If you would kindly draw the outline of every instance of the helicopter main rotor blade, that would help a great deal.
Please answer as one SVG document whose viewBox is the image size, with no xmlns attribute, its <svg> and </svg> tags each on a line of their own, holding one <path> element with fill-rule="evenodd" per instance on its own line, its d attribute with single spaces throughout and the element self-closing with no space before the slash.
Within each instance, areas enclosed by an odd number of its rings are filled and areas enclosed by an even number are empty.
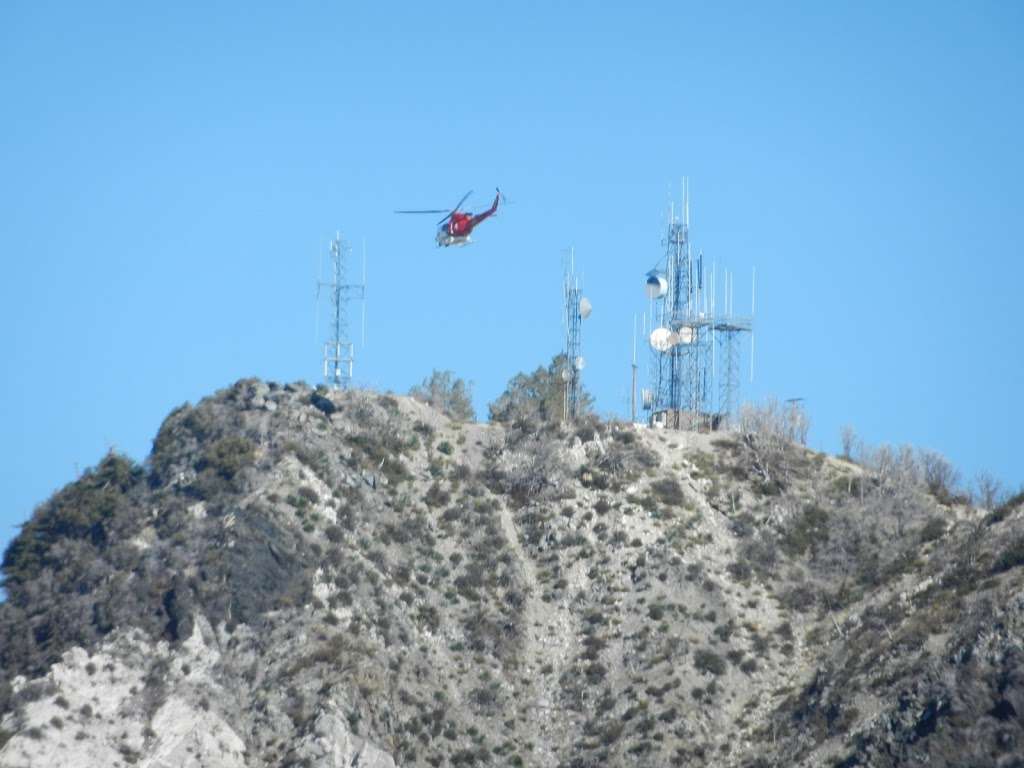
<svg viewBox="0 0 1024 768">
<path fill-rule="evenodd" d="M 452 213 L 460 209 L 463 204 L 468 198 L 472 194 L 472 190 L 468 191 L 452 210 Z"/>
<path fill-rule="evenodd" d="M 448 212 L 444 209 L 428 209 L 424 210 L 395 210 L 394 213 L 399 214 L 430 214 L 443 213 Z"/>
</svg>

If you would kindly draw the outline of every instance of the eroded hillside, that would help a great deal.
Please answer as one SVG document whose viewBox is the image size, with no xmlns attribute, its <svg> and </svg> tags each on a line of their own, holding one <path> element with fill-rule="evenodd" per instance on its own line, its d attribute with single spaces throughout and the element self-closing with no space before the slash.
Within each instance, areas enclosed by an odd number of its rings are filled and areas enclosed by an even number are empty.
<svg viewBox="0 0 1024 768">
<path fill-rule="evenodd" d="M 1018 498 L 995 510 L 979 510 L 922 481 L 904 455 L 865 466 L 808 451 L 767 434 L 696 435 L 593 421 L 574 427 L 458 423 L 412 399 L 357 391 L 340 393 L 247 380 L 167 417 L 144 468 L 113 455 L 39 508 L 3 558 L 9 601 L 0 607 L 0 766 L 93 765 L 353 766 L 856 765 L 1021 765 L 1024 688 L 1021 667 L 1024 524 Z"/>
</svg>

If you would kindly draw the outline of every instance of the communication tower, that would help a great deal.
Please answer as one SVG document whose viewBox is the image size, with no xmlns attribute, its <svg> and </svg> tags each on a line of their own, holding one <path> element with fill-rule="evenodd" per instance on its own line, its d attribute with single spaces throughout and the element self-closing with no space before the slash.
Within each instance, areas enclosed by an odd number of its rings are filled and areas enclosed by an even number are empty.
<svg viewBox="0 0 1024 768">
<path fill-rule="evenodd" d="M 590 301 L 582 295 L 580 286 L 574 270 L 574 250 L 570 249 L 563 260 L 563 297 L 564 301 L 563 320 L 565 332 L 564 367 L 561 374 L 564 382 L 563 421 L 573 421 L 578 417 L 582 390 L 582 370 L 586 366 L 582 351 L 581 325 L 590 316 L 592 309 Z"/>
<path fill-rule="evenodd" d="M 363 328 L 365 333 L 365 278 L 366 264 L 364 247 L 362 284 L 347 283 L 348 262 L 351 256 L 351 248 L 338 231 L 330 244 L 329 252 L 331 261 L 332 277 L 330 282 L 318 281 L 317 298 L 323 288 L 327 291 L 330 301 L 330 337 L 323 345 L 323 373 L 325 383 L 333 389 L 343 389 L 351 386 L 353 376 L 354 354 L 354 344 L 349 335 L 348 309 L 351 301 L 356 300 L 363 301 Z"/>
<path fill-rule="evenodd" d="M 670 213 L 663 260 L 646 275 L 645 293 L 651 303 L 651 330 L 648 338 L 651 348 L 650 388 L 643 391 L 643 407 L 651 412 L 651 422 L 671 428 L 706 431 L 726 426 L 734 417 L 739 385 L 739 355 L 741 334 L 753 332 L 752 317 L 738 317 L 732 313 L 732 275 L 725 272 L 724 312 L 717 311 L 715 283 L 717 269 L 713 267 L 708 281 L 702 251 L 694 258 L 691 252 L 688 187 L 685 183 L 682 216 L 677 218 L 673 205 Z"/>
</svg>

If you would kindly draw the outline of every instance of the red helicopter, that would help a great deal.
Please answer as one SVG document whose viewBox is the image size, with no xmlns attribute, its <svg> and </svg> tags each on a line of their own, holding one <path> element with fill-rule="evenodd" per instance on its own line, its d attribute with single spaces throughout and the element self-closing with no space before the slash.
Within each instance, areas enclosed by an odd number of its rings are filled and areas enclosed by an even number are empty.
<svg viewBox="0 0 1024 768">
<path fill-rule="evenodd" d="M 459 209 L 473 191 L 467 192 L 455 207 L 449 211 L 444 209 L 420 210 L 399 210 L 394 212 L 401 214 L 423 214 L 446 213 L 445 217 L 438 222 L 439 228 L 436 237 L 437 245 L 446 247 L 454 245 L 464 246 L 472 242 L 470 234 L 474 228 L 497 211 L 501 194 L 496 188 L 496 196 L 490 208 L 483 212 L 475 215 L 470 212 L 459 211 Z"/>
</svg>

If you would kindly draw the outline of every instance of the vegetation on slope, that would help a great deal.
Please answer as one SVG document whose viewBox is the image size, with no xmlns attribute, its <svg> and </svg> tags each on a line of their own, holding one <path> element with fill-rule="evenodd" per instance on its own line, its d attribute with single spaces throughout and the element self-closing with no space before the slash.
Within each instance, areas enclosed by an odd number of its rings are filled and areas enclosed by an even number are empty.
<svg viewBox="0 0 1024 768">
<path fill-rule="evenodd" d="M 403 765 L 900 765 L 918 761 L 955 766 L 954 745 L 969 737 L 977 764 L 1006 764 L 1022 740 L 1020 656 L 1024 535 L 1020 497 L 985 511 L 972 509 L 935 457 L 907 450 L 858 450 L 856 463 L 810 452 L 797 443 L 800 424 L 753 412 L 739 433 L 712 436 L 650 431 L 590 418 L 570 428 L 549 417 L 551 387 L 558 362 L 512 383 L 496 409 L 510 418 L 493 425 L 469 424 L 451 377 L 429 378 L 417 399 L 245 381 L 167 417 L 145 468 L 113 455 L 40 507 L 4 556 L 3 572 L 10 599 L 0 607 L 0 711 L 21 712 L 46 686 L 10 686 L 15 674 L 37 677 L 73 644 L 93 651 L 117 630 L 138 626 L 151 638 L 179 644 L 208 619 L 226 653 L 214 673 L 236 695 L 218 698 L 193 691 L 246 738 L 255 765 L 300 764 L 309 757 L 301 746 L 327 712 L 341 712 L 350 732 L 373 740 Z M 145 696 L 160 701 L 172 675 L 153 666 Z"/>
</svg>

